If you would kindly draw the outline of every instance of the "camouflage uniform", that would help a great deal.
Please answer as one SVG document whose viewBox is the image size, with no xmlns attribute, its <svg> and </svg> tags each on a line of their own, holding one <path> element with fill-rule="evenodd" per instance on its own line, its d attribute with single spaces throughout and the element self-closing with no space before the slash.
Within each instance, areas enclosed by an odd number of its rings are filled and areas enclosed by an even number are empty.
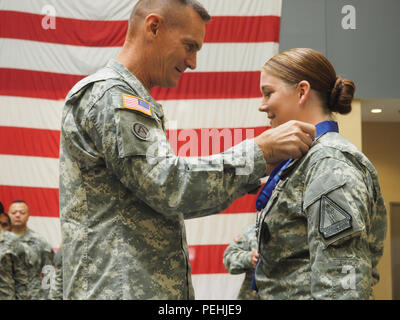
<svg viewBox="0 0 400 320">
<path fill-rule="evenodd" d="M 11 300 L 16 299 L 21 300 L 30 299 L 30 296 L 28 288 L 29 283 L 28 274 L 28 270 L 25 264 L 25 252 L 23 247 L 19 243 L 16 236 L 10 232 L 0 229 L 0 300 Z"/>
<path fill-rule="evenodd" d="M 373 299 L 372 286 L 378 282 L 379 276 L 376 267 L 383 253 L 383 246 L 387 225 L 386 210 L 380 190 L 376 170 L 367 158 L 353 145 L 340 135 L 332 132 L 321 136 L 307 154 L 300 160 L 295 161 L 281 173 L 281 178 L 265 208 L 261 212 L 257 223 L 260 261 L 256 269 L 256 281 L 261 299 Z"/>
<path fill-rule="evenodd" d="M 234 239 L 224 252 L 223 263 L 230 274 L 238 274 L 245 273 L 245 277 L 238 295 L 238 299 L 243 300 L 254 300 L 258 299 L 258 296 L 254 294 L 251 285 L 254 272 L 254 268 L 251 262 L 251 254 L 253 250 L 257 251 L 257 240 L 255 227 L 257 223 L 252 223 L 244 228 Z"/>
<path fill-rule="evenodd" d="M 253 140 L 247 140 L 219 155 L 200 158 L 184 158 L 175 156 L 166 136 L 163 110 L 139 81 L 119 62 L 111 60 L 105 68 L 79 82 L 68 94 L 63 111 L 60 152 L 60 199 L 63 246 L 64 299 L 183 299 L 194 298 L 184 223 L 184 218 L 193 218 L 223 211 L 233 201 L 247 192 L 259 187 L 259 178 L 265 174 L 265 163 L 262 152 Z M 124 107 L 123 94 L 137 97 L 151 103 L 151 116 Z M 142 132 L 135 131 L 136 125 Z"/>
<path fill-rule="evenodd" d="M 43 269 L 46 266 L 53 266 L 54 253 L 50 244 L 38 233 L 28 228 L 23 234 L 19 235 L 17 234 L 19 242 L 24 246 L 26 254 L 25 262 L 28 267 L 29 281 L 29 289 L 32 300 L 43 300 L 48 298 L 48 289 L 42 285 Z"/>
<path fill-rule="evenodd" d="M 62 247 L 60 247 L 54 257 L 54 268 L 55 268 L 53 276 L 51 280 L 51 284 L 49 292 L 49 299 L 52 300 L 62 300 L 63 298 L 63 282 L 62 261 L 62 251 L 63 251 Z"/>
</svg>

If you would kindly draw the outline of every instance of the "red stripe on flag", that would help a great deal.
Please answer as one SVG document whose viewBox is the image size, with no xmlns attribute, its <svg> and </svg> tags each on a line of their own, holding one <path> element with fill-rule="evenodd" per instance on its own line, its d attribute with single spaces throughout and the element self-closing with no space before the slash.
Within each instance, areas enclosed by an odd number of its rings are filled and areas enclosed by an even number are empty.
<svg viewBox="0 0 400 320">
<path fill-rule="evenodd" d="M 128 23 L 127 21 L 116 21 L 86 20 L 58 17 L 55 20 L 56 24 L 55 29 L 44 29 L 42 26 L 42 20 L 46 17 L 43 15 L 12 11 L 0 11 L 0 19 L 2 26 L 0 29 L 0 37 L 45 42 L 81 46 L 115 47 L 122 46 L 124 42 Z M 207 25 L 207 29 L 205 42 L 279 42 L 280 16 L 215 16 Z"/>
<path fill-rule="evenodd" d="M 220 213 L 223 214 L 246 213 L 253 213 L 257 212 L 256 205 L 256 200 L 259 193 L 260 192 L 263 185 L 262 185 L 257 192 L 257 194 L 247 194 L 240 198 L 234 201 L 227 209 Z"/>
<path fill-rule="evenodd" d="M 37 129 L 17 127 L 0 127 L 0 135 L 2 143 L 0 145 L 0 154 L 31 156 L 55 158 L 59 158 L 59 151 L 60 131 L 52 130 Z"/>
<path fill-rule="evenodd" d="M 221 99 L 228 98 L 232 99 L 237 98 L 251 98 L 262 97 L 259 89 L 260 71 L 247 71 L 245 72 L 196 72 L 184 73 L 179 82 L 177 87 L 173 88 L 166 88 L 156 87 L 150 92 L 155 99 L 161 100 L 184 99 Z"/>
<path fill-rule="evenodd" d="M 191 274 L 209 274 L 228 273 L 223 264 L 223 256 L 224 252 L 228 245 L 229 244 L 222 244 L 218 245 L 189 245 L 189 257 L 191 265 Z"/>
<path fill-rule="evenodd" d="M 267 127 L 249 127 L 247 128 L 217 128 L 189 129 L 167 130 L 169 140 L 174 151 L 178 156 L 189 157 L 206 156 L 220 153 L 225 151 L 235 145 L 247 139 L 251 139 L 257 136 L 269 128 Z"/>
<path fill-rule="evenodd" d="M 253 138 L 265 131 L 269 127 L 251 127 L 247 128 L 201 129 L 189 129 L 167 130 L 167 134 L 175 153 L 181 156 L 205 156 L 220 153 L 241 142 L 244 140 Z M 59 157 L 59 153 L 60 131 L 19 127 L 10 127 L 0 126 L 0 135 L 2 142 L 0 145 L 0 154 L 57 158 Z"/>
<path fill-rule="evenodd" d="M 186 99 L 203 99 L 254 98 L 262 96 L 259 90 L 260 71 L 252 72 L 192 72 L 183 74 L 176 88 L 168 88 L 155 87 L 151 92 L 152 96 L 157 100 Z M 18 69 L 0 68 L 0 95 L 39 98 L 57 100 L 64 99 L 71 88 L 80 80 L 86 76 L 84 76 Z"/>
<path fill-rule="evenodd" d="M 42 20 L 46 17 L 43 15 L 12 11 L 0 11 L 0 20 L 5 27 L 0 28 L 0 37 L 53 43 L 82 46 L 92 46 L 105 47 L 122 46 L 124 42 L 128 24 L 127 21 L 115 21 L 85 20 L 57 17 L 55 19 L 55 29 L 44 29 L 42 26 Z"/>
<path fill-rule="evenodd" d="M 64 99 L 71 88 L 80 80 L 86 76 L 55 73 L 18 69 L 0 68 L 0 95 L 38 98 L 56 100 Z"/>
<path fill-rule="evenodd" d="M 0 185 L 0 198 L 4 206 L 6 211 L 8 211 L 8 208 L 12 201 L 17 200 L 24 200 L 28 205 L 30 209 L 30 216 L 49 217 L 59 217 L 59 194 L 58 189 L 48 188 L 23 187 L 21 186 L 8 186 Z"/>
<path fill-rule="evenodd" d="M 218 16 L 213 18 L 207 25 L 207 30 L 204 42 L 216 42 L 220 43 L 227 42 L 279 42 L 280 22 L 280 16 Z"/>
<path fill-rule="evenodd" d="M 19 186 L 8 186 L 0 185 L 0 199 L 7 209 L 8 206 L 13 200 L 20 199 L 26 200 L 30 207 L 32 216 L 55 217 L 59 217 L 58 189 L 54 188 L 25 187 Z M 221 214 L 252 213 L 256 213 L 255 203 L 257 195 L 252 195 L 248 194 L 236 200 L 225 210 Z"/>
</svg>

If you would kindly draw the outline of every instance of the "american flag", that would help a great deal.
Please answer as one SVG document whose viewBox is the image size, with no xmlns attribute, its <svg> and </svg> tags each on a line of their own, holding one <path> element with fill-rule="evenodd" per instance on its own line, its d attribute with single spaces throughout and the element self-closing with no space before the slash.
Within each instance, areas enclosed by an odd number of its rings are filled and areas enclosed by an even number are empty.
<svg viewBox="0 0 400 320">
<path fill-rule="evenodd" d="M 127 95 L 123 94 L 122 96 L 123 98 L 123 104 L 124 108 L 130 109 L 132 110 L 136 110 L 146 114 L 150 116 L 152 116 L 151 108 L 150 103 L 141 99 L 137 97 Z"/>
<path fill-rule="evenodd" d="M 29 204 L 31 216 L 28 225 L 46 237 L 55 249 L 61 244 L 58 194 L 59 172 L 58 163 L 61 114 L 63 99 L 76 82 L 106 65 L 109 59 L 116 57 L 124 41 L 127 28 L 127 20 L 136 1 L 128 0 L 71 0 L 67 1 L 51 0 L 1 0 L 0 8 L 0 199 L 7 209 L 12 200 L 23 199 Z M 175 127 L 168 128 L 168 135 L 176 137 L 177 143 L 173 144 L 176 153 L 182 156 L 205 155 L 223 151 L 237 141 L 237 132 L 242 131 L 241 140 L 246 138 L 246 129 L 258 134 L 268 127 L 267 118 L 257 110 L 260 100 L 259 83 L 260 69 L 269 58 L 278 52 L 281 8 L 281 0 L 200 0 L 214 18 L 208 23 L 205 42 L 198 56 L 197 69 L 184 73 L 175 89 L 154 88 L 151 93 L 163 106 L 166 117 Z M 244 275 L 229 275 L 223 266 L 222 257 L 224 250 L 238 232 L 249 223 L 255 221 L 255 195 L 245 195 L 220 214 L 186 221 L 194 285 L 197 299 L 231 299 L 236 297 Z M 199 138 L 203 129 L 215 132 L 223 139 L 232 138 L 229 144 L 221 143 L 219 150 L 199 147 L 203 140 L 213 138 L 209 135 L 198 140 L 198 154 L 187 154 L 185 145 L 193 132 L 197 132 Z"/>
</svg>

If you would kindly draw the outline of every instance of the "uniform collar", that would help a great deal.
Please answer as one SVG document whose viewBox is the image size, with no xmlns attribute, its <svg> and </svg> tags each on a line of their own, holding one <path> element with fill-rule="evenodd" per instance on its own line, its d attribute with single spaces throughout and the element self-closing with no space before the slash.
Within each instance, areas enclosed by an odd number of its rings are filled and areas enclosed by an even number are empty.
<svg viewBox="0 0 400 320">
<path fill-rule="evenodd" d="M 327 133 L 332 132 L 339 132 L 339 130 L 338 125 L 336 121 L 331 121 L 327 120 L 319 123 L 316 126 L 316 136 L 312 143 L 311 148 L 318 143 L 318 140 Z M 288 175 L 295 167 L 302 158 L 298 158 L 300 159 L 295 159 L 291 161 L 291 162 L 281 173 L 281 177 Z"/>
<path fill-rule="evenodd" d="M 149 92 L 140 81 L 140 80 L 135 77 L 126 67 L 115 59 L 111 59 L 108 63 L 106 67 L 110 68 L 118 73 L 122 77 L 123 81 L 127 83 L 131 89 L 139 95 L 143 99 L 151 103 L 152 109 L 157 115 L 161 120 L 164 116 L 163 108 L 161 104 L 160 104 L 153 98 Z"/>
</svg>

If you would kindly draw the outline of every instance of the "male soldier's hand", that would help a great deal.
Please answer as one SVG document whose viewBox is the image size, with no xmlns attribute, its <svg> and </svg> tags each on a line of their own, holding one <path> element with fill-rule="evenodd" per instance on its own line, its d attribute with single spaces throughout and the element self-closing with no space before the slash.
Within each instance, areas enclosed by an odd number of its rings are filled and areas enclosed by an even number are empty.
<svg viewBox="0 0 400 320">
<path fill-rule="evenodd" d="M 260 135 L 255 138 L 255 141 L 262 151 L 267 162 L 270 163 L 274 163 L 291 158 L 295 159 L 300 157 L 308 151 L 316 134 L 316 130 L 315 126 L 311 124 L 293 120 L 291 120 L 277 127 L 265 131 Z"/>
</svg>

